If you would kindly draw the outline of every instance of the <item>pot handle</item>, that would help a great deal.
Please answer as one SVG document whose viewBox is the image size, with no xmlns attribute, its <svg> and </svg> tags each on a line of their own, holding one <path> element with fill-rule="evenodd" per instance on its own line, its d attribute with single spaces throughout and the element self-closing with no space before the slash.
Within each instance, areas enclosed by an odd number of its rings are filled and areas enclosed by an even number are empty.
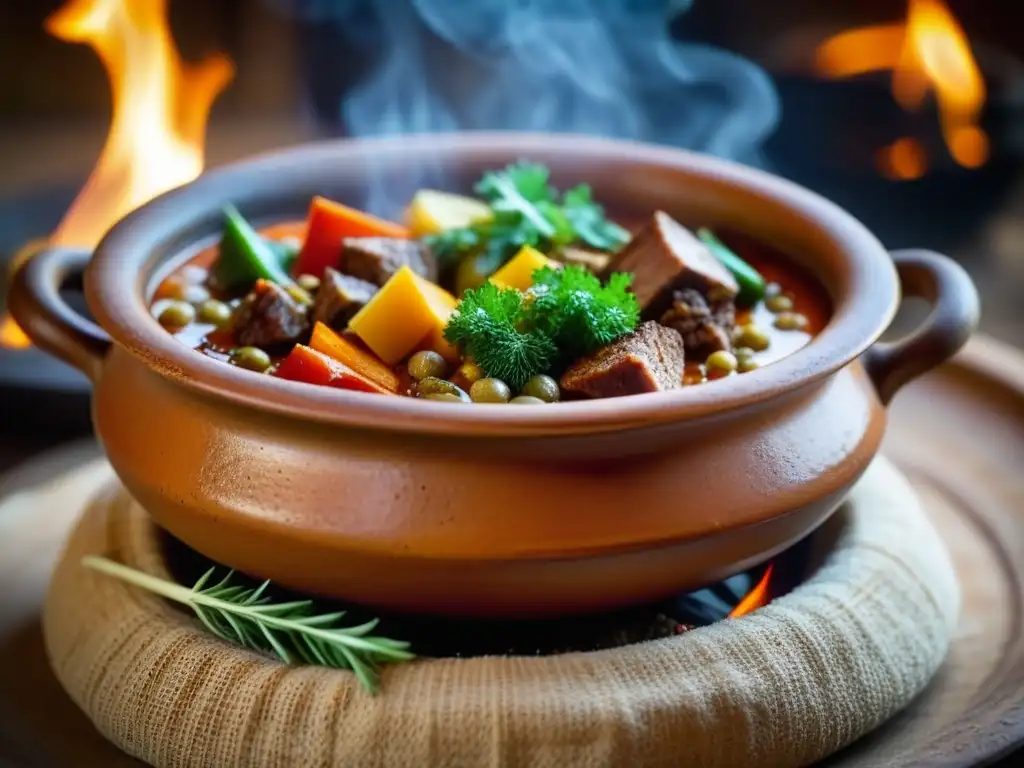
<svg viewBox="0 0 1024 768">
<path fill-rule="evenodd" d="M 99 376 L 103 360 L 112 342 L 104 330 L 72 309 L 61 296 L 59 291 L 63 283 L 69 276 L 83 272 L 91 256 L 87 250 L 63 247 L 44 247 L 25 258 L 14 274 L 8 296 L 9 309 L 14 319 L 36 345 L 80 370 L 95 383 Z"/>
<path fill-rule="evenodd" d="M 962 347 L 977 326 L 979 317 L 979 300 L 975 287 L 965 270 L 950 258 L 928 250 L 896 250 L 892 254 L 901 282 L 903 295 L 924 298 L 932 304 L 932 311 L 918 328 L 903 338 L 890 342 L 876 342 L 864 355 L 863 362 L 883 404 L 888 404 L 903 385 L 947 360 Z"/>
</svg>

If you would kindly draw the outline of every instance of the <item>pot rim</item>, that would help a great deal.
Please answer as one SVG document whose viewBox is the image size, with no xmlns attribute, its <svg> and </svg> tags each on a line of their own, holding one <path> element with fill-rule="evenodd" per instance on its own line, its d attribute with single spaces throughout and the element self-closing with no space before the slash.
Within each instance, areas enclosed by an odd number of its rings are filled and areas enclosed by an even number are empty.
<svg viewBox="0 0 1024 768">
<path fill-rule="evenodd" d="M 464 132 L 362 139 L 337 139 L 308 143 L 219 167 L 190 183 L 155 198 L 120 221 L 102 240 L 86 271 L 86 295 L 92 313 L 113 339 L 147 366 L 174 383 L 241 406 L 331 425 L 431 434 L 474 436 L 551 436 L 613 431 L 707 417 L 759 404 L 823 379 L 856 359 L 884 332 L 896 312 L 899 296 L 897 274 L 887 251 L 868 229 L 845 210 L 810 190 L 765 172 L 690 151 L 629 141 L 567 134 L 503 132 Z M 401 397 L 380 397 L 261 376 L 207 357 L 181 343 L 151 316 L 145 293 L 159 252 L 172 248 L 178 253 L 195 244 L 188 234 L 200 221 L 209 223 L 243 191 L 266 210 L 274 209 L 274 189 L 254 189 L 253 181 L 265 176 L 301 177 L 304 169 L 320 169 L 342 160 L 452 157 L 464 160 L 498 153 L 512 158 L 542 154 L 581 163 L 626 162 L 685 175 L 689 182 L 715 186 L 778 209 L 841 255 L 845 293 L 833 297 L 833 316 L 808 345 L 757 371 L 671 391 L 545 406 L 473 407 Z"/>
</svg>

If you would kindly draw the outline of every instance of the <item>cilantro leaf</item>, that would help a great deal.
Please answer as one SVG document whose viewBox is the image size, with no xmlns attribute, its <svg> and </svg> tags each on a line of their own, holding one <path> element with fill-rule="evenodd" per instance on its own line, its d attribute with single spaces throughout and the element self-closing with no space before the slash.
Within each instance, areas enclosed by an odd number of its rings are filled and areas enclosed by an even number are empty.
<svg viewBox="0 0 1024 768">
<path fill-rule="evenodd" d="M 558 192 L 550 185 L 550 173 L 544 165 L 520 161 L 500 170 L 485 173 L 474 188 L 492 209 L 492 220 L 478 222 L 468 227 L 428 236 L 424 240 L 435 252 L 443 269 L 449 267 L 467 254 L 484 251 L 491 255 L 498 267 L 526 243 L 546 252 L 579 242 L 597 250 L 615 251 L 629 240 L 629 232 L 605 218 L 603 207 L 594 202 L 591 188 L 587 185 L 580 185 L 566 191 L 559 200 Z"/>
<path fill-rule="evenodd" d="M 616 250 L 631 239 L 628 231 L 605 218 L 604 209 L 593 200 L 592 191 L 589 185 L 581 184 L 565 192 L 562 199 L 562 212 L 571 225 L 579 239 L 594 248 L 605 251 Z"/>
</svg>

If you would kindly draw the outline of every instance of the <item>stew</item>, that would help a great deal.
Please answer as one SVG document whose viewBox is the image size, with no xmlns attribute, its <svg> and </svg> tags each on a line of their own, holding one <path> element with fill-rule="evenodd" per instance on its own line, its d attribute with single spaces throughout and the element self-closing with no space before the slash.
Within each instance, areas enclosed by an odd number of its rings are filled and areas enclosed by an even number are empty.
<svg viewBox="0 0 1024 768">
<path fill-rule="evenodd" d="M 543 404 L 570 399 L 611 397 L 668 390 L 748 373 L 804 346 L 826 324 L 831 307 L 813 278 L 764 247 L 737 236 L 688 229 L 660 210 L 639 221 L 611 221 L 585 184 L 560 193 L 551 186 L 544 166 L 523 162 L 483 175 L 475 198 L 423 189 L 411 200 L 401 225 L 323 198 L 313 198 L 305 222 L 281 224 L 256 231 L 234 208 L 227 208 L 220 244 L 196 256 L 161 282 L 152 298 L 152 315 L 182 342 L 213 358 L 264 375 L 378 395 L 401 395 L 448 402 Z"/>
</svg>

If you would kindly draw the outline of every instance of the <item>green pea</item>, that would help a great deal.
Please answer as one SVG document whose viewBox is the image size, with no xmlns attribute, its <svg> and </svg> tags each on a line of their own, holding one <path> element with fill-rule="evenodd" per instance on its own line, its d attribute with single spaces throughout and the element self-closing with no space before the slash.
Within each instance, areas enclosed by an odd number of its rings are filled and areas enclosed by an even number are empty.
<svg viewBox="0 0 1024 768">
<path fill-rule="evenodd" d="M 774 322 L 775 327 L 781 330 L 802 330 L 806 329 L 809 323 L 808 318 L 803 314 L 792 312 L 783 312 L 778 315 Z"/>
<path fill-rule="evenodd" d="M 742 358 L 738 360 L 738 371 L 741 373 L 749 372 L 760 367 L 760 363 L 751 357 L 746 358 Z"/>
<path fill-rule="evenodd" d="M 754 350 L 748 347 L 739 346 L 733 349 L 733 353 L 738 360 L 742 360 L 745 358 L 751 358 L 755 355 Z"/>
<path fill-rule="evenodd" d="M 250 370 L 258 372 L 262 372 L 269 368 L 271 364 L 270 356 L 263 350 L 256 347 L 248 346 L 234 349 L 231 353 L 231 358 L 235 365 Z"/>
<path fill-rule="evenodd" d="M 738 363 L 737 359 L 731 352 L 724 350 L 719 350 L 709 355 L 706 361 L 706 365 L 708 376 L 712 378 L 725 376 L 731 374 L 737 369 Z"/>
<path fill-rule="evenodd" d="M 525 395 L 520 395 L 508 401 L 511 403 L 509 404 L 538 405 L 544 405 L 545 401 L 533 396 Z"/>
<path fill-rule="evenodd" d="M 476 403 L 507 403 L 511 396 L 509 388 L 504 382 L 499 379 L 493 378 L 484 378 L 477 381 L 471 386 L 470 393 L 470 398 Z"/>
<path fill-rule="evenodd" d="M 158 319 L 161 325 L 168 329 L 180 329 L 190 324 L 195 318 L 196 313 L 194 307 L 189 303 L 182 301 L 175 301 L 168 304 L 160 313 Z"/>
<path fill-rule="evenodd" d="M 435 401 L 450 402 L 458 402 L 463 403 L 468 401 L 458 395 L 442 392 L 428 394 L 423 396 L 423 399 Z"/>
<path fill-rule="evenodd" d="M 431 350 L 425 350 L 415 353 L 409 360 L 407 366 L 410 376 L 418 381 L 431 377 L 438 378 L 443 377 L 447 369 L 447 363 L 441 355 Z"/>
<path fill-rule="evenodd" d="M 774 313 L 790 312 L 793 308 L 793 302 L 791 298 L 783 294 L 778 294 L 765 299 L 765 307 Z"/>
<path fill-rule="evenodd" d="M 755 351 L 765 351 L 769 346 L 770 340 L 767 332 L 751 322 L 740 326 L 736 330 L 734 337 L 734 345 L 747 347 Z"/>
<path fill-rule="evenodd" d="M 303 274 L 298 277 L 296 281 L 301 288 L 311 293 L 315 293 L 320 286 L 321 280 L 316 276 L 309 274 Z"/>
<path fill-rule="evenodd" d="M 214 299 L 208 299 L 200 304 L 198 308 L 198 318 L 203 322 L 212 324 L 220 328 L 226 326 L 231 317 L 232 311 L 230 307 L 225 303 Z"/>
<path fill-rule="evenodd" d="M 452 382 L 436 377 L 426 377 L 417 383 L 416 388 L 417 394 L 421 397 L 426 398 L 430 395 L 439 394 L 448 394 L 453 395 L 463 401 L 469 401 L 469 395 Z"/>
<path fill-rule="evenodd" d="M 548 403 L 557 402 L 560 398 L 560 391 L 558 383 L 549 375 L 539 374 L 532 377 L 523 388 L 521 394 L 527 396 L 536 398 Z"/>
</svg>

